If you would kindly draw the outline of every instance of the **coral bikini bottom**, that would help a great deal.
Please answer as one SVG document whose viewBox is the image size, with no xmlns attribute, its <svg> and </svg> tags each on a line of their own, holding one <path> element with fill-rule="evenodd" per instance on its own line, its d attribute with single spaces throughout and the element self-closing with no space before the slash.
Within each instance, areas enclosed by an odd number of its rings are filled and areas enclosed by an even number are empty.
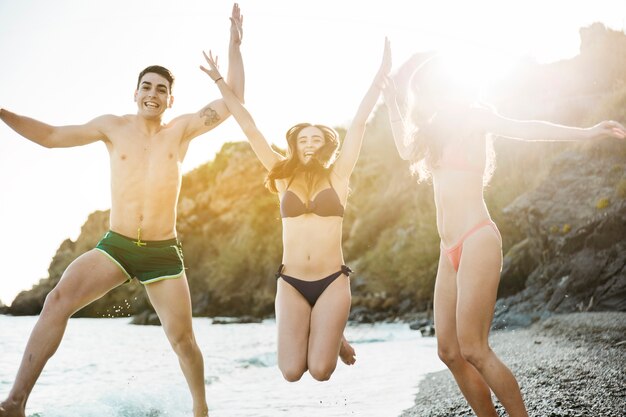
<svg viewBox="0 0 626 417">
<path fill-rule="evenodd" d="M 449 248 L 445 248 L 441 242 L 441 248 L 448 258 L 454 267 L 455 271 L 458 271 L 462 253 L 463 244 L 466 239 L 474 233 L 480 229 L 487 226 L 491 226 L 501 241 L 501 236 L 499 231 L 495 223 L 490 219 L 488 219 L 477 224 L 469 230 L 461 237 L 457 243 Z"/>
</svg>

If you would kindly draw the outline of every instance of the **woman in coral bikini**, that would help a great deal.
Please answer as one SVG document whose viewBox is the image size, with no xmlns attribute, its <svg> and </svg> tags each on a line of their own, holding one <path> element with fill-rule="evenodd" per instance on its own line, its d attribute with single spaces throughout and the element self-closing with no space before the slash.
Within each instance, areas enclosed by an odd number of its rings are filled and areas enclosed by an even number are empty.
<svg viewBox="0 0 626 417">
<path fill-rule="evenodd" d="M 349 313 L 351 300 L 349 278 L 350 270 L 344 263 L 341 245 L 343 216 L 348 194 L 349 179 L 359 156 L 367 119 L 377 101 L 391 67 L 389 43 L 386 39 L 384 54 L 380 69 L 362 101 L 346 134 L 341 153 L 337 155 L 339 144 L 337 133 L 330 127 L 300 123 L 287 131 L 288 152 L 286 158 L 275 151 L 256 126 L 251 116 L 221 76 L 211 54 L 206 57 L 209 69 L 201 67 L 217 84 L 230 111 L 247 137 L 255 153 L 268 172 L 265 185 L 279 196 L 283 230 L 283 253 L 282 264 L 277 273 L 277 290 L 275 305 L 278 334 L 278 366 L 287 381 L 297 381 L 308 370 L 312 377 L 321 381 L 328 380 L 335 370 L 338 354 L 346 364 L 354 364 L 354 352 L 343 336 Z"/>
<path fill-rule="evenodd" d="M 451 371 L 460 389 L 477 416 L 497 416 L 489 390 L 494 392 L 511 417 L 528 416 L 516 378 L 489 347 L 488 336 L 493 316 L 502 263 L 502 241 L 497 227 L 491 219 L 483 197 L 483 188 L 492 173 L 493 148 L 487 134 L 532 141 L 586 141 L 608 136 L 624 138 L 624 127 L 616 122 L 606 121 L 587 129 L 563 126 L 541 121 L 519 121 L 501 117 L 489 109 L 475 105 L 470 95 L 461 94 L 463 90 L 454 88 L 454 82 L 448 78 L 440 56 L 436 55 L 422 64 L 414 73 L 411 79 L 407 112 L 402 115 L 397 104 L 395 87 L 389 81 L 383 93 L 388 109 L 395 143 L 402 159 L 412 161 L 421 181 L 432 177 L 437 218 L 437 227 L 441 240 L 440 256 L 434 292 L 434 316 L 439 356 Z"/>
</svg>

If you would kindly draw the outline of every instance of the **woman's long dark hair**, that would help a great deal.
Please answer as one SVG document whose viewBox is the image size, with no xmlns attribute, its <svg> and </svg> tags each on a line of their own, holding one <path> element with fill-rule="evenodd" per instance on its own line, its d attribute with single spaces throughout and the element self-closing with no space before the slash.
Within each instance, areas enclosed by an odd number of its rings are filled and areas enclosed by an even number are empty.
<svg viewBox="0 0 626 417">
<path fill-rule="evenodd" d="M 432 170 L 437 167 L 447 142 L 458 135 L 458 127 L 454 123 L 462 124 L 472 108 L 476 109 L 480 108 L 493 111 L 492 107 L 478 101 L 478 91 L 470 91 L 462 88 L 446 76 L 443 57 L 438 54 L 434 54 L 420 65 L 413 74 L 410 81 L 407 113 L 408 115 L 409 127 L 405 141 L 411 149 L 411 170 L 418 175 L 418 181 L 426 181 L 432 177 Z M 495 155 L 491 136 L 487 134 L 486 165 L 483 177 L 483 185 L 487 184 L 492 176 L 495 166 Z M 427 112 L 420 108 L 421 99 L 436 103 L 437 107 L 429 108 Z"/>
<path fill-rule="evenodd" d="M 339 143 L 339 135 L 335 130 L 329 127 L 322 125 L 307 123 L 300 123 L 287 130 L 286 137 L 288 145 L 286 159 L 277 162 L 267 175 L 265 181 L 265 186 L 272 192 L 277 193 L 276 180 L 288 178 L 292 179 L 297 173 L 301 172 L 305 173 L 309 188 L 313 187 L 320 179 L 328 178 L 330 171 L 338 153 Z M 326 143 L 317 151 L 311 161 L 305 165 L 301 163 L 297 155 L 297 141 L 300 131 L 308 127 L 315 127 L 322 131 Z"/>
</svg>

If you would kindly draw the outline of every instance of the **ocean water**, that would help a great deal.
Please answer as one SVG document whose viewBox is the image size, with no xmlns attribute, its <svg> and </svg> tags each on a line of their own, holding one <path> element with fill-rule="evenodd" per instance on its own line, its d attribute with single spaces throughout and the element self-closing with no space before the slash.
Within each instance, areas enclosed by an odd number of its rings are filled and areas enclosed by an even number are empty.
<svg viewBox="0 0 626 417">
<path fill-rule="evenodd" d="M 209 318 L 194 318 L 194 330 L 205 361 L 205 380 L 211 417 L 298 417 L 321 416 L 395 417 L 412 405 L 419 381 L 428 373 L 443 369 L 444 365 L 437 359 L 435 339 L 421 337 L 419 332 L 410 330 L 406 324 L 349 325 L 345 333 L 357 351 L 357 363 L 351 368 L 340 362 L 330 381 L 317 382 L 307 374 L 297 383 L 285 382 L 276 365 L 275 323 L 272 319 L 256 324 L 213 325 Z M 160 327 L 129 325 L 129 319 L 71 319 L 61 346 L 45 368 L 29 400 L 27 416 L 34 417 L 191 417 L 191 397 L 176 358 Z M 5 398 L 9 391 L 28 337 L 37 317 L 0 316 L 0 398 Z"/>
</svg>

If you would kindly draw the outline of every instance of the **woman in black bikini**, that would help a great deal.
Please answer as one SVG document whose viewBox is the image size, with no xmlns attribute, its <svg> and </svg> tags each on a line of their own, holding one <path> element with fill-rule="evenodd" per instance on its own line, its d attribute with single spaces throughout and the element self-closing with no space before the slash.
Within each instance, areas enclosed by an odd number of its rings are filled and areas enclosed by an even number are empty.
<svg viewBox="0 0 626 417">
<path fill-rule="evenodd" d="M 308 370 L 312 377 L 320 381 L 328 380 L 335 369 L 338 355 L 347 364 L 354 364 L 354 351 L 343 336 L 349 313 L 351 298 L 348 274 L 350 270 L 345 266 L 341 247 L 343 214 L 348 194 L 348 182 L 359 155 L 367 119 L 377 101 L 391 66 L 389 43 L 386 39 L 382 64 L 371 86 L 363 99 L 348 131 L 340 155 L 337 151 L 339 144 L 337 133 L 329 127 L 302 123 L 291 128 L 287 133 L 288 150 L 286 158 L 275 152 L 255 124 L 253 119 L 220 75 L 212 55 L 205 56 L 210 69 L 201 67 L 217 84 L 229 109 L 247 137 L 256 155 L 267 170 L 266 187 L 279 195 L 283 230 L 283 259 L 277 275 L 277 290 L 275 305 L 278 334 L 278 366 L 287 381 L 297 381 Z"/>
</svg>

